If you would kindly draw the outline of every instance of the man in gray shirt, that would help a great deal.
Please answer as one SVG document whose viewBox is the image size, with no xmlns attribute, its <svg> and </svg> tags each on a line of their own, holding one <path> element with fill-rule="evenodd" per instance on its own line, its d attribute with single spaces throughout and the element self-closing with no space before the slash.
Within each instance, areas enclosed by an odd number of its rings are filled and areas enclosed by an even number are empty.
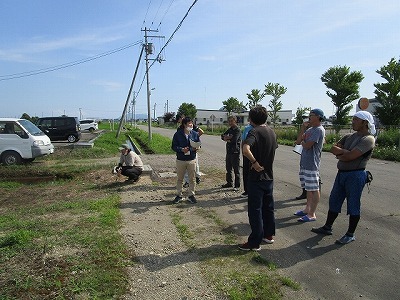
<svg viewBox="0 0 400 300">
<path fill-rule="evenodd" d="M 296 144 L 301 144 L 303 148 L 301 155 L 299 176 L 302 188 L 306 191 L 307 199 L 306 208 L 297 212 L 293 214 L 301 217 L 297 220 L 300 222 L 308 222 L 317 220 L 315 213 L 320 197 L 320 187 L 319 189 L 320 176 L 319 172 L 322 147 L 325 140 L 325 130 L 321 123 L 325 118 L 323 111 L 317 108 L 310 111 L 309 117 L 309 121 L 303 123 L 300 132 L 296 141 Z"/>
<path fill-rule="evenodd" d="M 375 140 L 374 136 L 376 132 L 373 117 L 368 111 L 359 111 L 353 116 L 352 125 L 352 129 L 356 132 L 343 136 L 331 149 L 331 153 L 335 155 L 338 160 L 337 166 L 338 170 L 329 200 L 329 209 L 326 221 L 324 226 L 317 228 L 312 228 L 312 231 L 319 234 L 332 235 L 332 226 L 337 217 L 340 212 L 345 199 L 347 199 L 347 213 L 349 216 L 349 225 L 346 234 L 335 242 L 339 244 L 347 244 L 355 240 L 354 233 L 360 219 L 361 205 L 361 197 L 363 189 L 366 183 L 367 175 L 365 169 L 368 161 L 372 155 L 372 151 L 375 145 Z"/>
</svg>

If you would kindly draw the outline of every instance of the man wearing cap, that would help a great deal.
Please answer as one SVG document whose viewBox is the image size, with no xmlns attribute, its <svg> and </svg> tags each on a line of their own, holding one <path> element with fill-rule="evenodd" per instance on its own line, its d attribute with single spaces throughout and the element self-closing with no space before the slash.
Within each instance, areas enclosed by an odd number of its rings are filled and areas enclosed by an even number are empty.
<svg viewBox="0 0 400 300">
<path fill-rule="evenodd" d="M 127 144 L 122 144 L 119 148 L 119 149 L 121 153 L 120 160 L 118 165 L 119 169 L 119 174 L 121 174 L 128 177 L 127 181 L 135 182 L 140 178 L 138 177 L 142 174 L 143 168 L 143 163 L 140 157 L 135 152 L 131 150 L 130 146 Z"/>
<path fill-rule="evenodd" d="M 332 226 L 340 211 L 346 197 L 347 200 L 347 213 L 349 216 L 349 225 L 346 234 L 335 242 L 339 244 L 347 244 L 355 240 L 354 233 L 360 219 L 361 194 L 366 183 L 367 175 L 365 169 L 368 161 L 372 155 L 372 151 L 375 145 L 375 140 L 374 136 L 376 133 L 373 116 L 367 111 L 359 111 L 353 116 L 352 123 L 352 129 L 356 132 L 345 135 L 338 142 L 338 143 L 332 146 L 331 151 L 338 160 L 337 166 L 338 170 L 329 200 L 329 209 L 326 221 L 324 226 L 317 228 L 312 228 L 312 231 L 319 234 L 332 235 Z"/>
<path fill-rule="evenodd" d="M 325 130 L 321 123 L 325 118 L 323 111 L 317 108 L 311 110 L 309 116 L 309 120 L 303 123 L 296 141 L 296 144 L 301 145 L 303 149 L 301 155 L 299 176 L 302 188 L 306 193 L 307 202 L 304 210 L 297 211 L 294 215 L 301 217 L 297 220 L 300 222 L 308 222 L 316 220 L 316 214 L 315 214 L 318 203 L 320 199 L 320 176 L 319 172 L 322 147 L 325 140 Z"/>
</svg>

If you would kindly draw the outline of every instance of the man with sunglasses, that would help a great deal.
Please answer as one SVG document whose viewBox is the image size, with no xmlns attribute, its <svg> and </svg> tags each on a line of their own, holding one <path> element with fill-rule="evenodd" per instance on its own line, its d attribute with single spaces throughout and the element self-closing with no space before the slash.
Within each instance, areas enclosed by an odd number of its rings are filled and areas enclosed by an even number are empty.
<svg viewBox="0 0 400 300">
<path fill-rule="evenodd" d="M 315 212 L 320 198 L 320 176 L 319 172 L 322 147 L 325 140 L 325 130 L 321 123 L 325 118 L 323 111 L 320 109 L 316 108 L 311 110 L 309 116 L 309 120 L 303 123 L 296 141 L 296 144 L 301 145 L 303 149 L 301 154 L 299 175 L 301 186 L 306 193 L 307 200 L 305 209 L 295 212 L 294 215 L 299 216 L 298 222 L 309 222 L 317 220 Z"/>
</svg>

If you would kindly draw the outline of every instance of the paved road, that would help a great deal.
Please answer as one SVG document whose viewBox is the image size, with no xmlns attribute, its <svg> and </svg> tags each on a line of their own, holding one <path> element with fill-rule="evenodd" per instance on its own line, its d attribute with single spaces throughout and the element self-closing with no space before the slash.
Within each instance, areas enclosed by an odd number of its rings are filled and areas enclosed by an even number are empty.
<svg viewBox="0 0 400 300">
<path fill-rule="evenodd" d="M 346 232 L 348 223 L 345 207 L 334 224 L 334 235 L 325 237 L 310 232 L 312 226 L 323 226 L 326 217 L 328 198 L 336 172 L 336 160 L 331 153 L 322 153 L 321 175 L 323 180 L 321 201 L 317 211 L 318 221 L 305 224 L 297 222 L 293 212 L 303 208 L 305 200 L 293 200 L 301 192 L 297 173 L 298 169 L 299 156 L 292 151 L 292 147 L 280 146 L 277 151 L 274 165 L 277 232 L 276 241 L 270 251 L 262 252 L 269 259 L 273 261 L 289 276 L 300 283 L 317 299 L 387 299 L 399 299 L 400 275 L 400 241 L 398 231 L 400 227 L 400 186 L 399 182 L 400 164 L 373 159 L 369 163 L 368 168 L 374 176 L 370 192 L 365 188 L 362 200 L 362 217 L 356 232 L 356 241 L 344 246 L 335 245 L 334 241 Z M 218 136 L 202 135 L 202 151 L 208 151 L 224 159 L 225 147 Z M 175 131 L 161 128 L 153 128 L 153 132 L 171 137 Z"/>
</svg>

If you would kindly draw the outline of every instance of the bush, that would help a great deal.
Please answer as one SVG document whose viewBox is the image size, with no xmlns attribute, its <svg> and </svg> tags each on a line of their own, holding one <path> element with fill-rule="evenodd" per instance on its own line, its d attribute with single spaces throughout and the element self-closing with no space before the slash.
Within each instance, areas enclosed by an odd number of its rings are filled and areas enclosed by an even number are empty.
<svg viewBox="0 0 400 300">
<path fill-rule="evenodd" d="M 382 131 L 380 132 L 377 138 L 377 141 L 376 141 L 380 148 L 381 147 L 397 147 L 399 146 L 400 138 L 400 133 L 398 130 L 394 129 L 388 129 L 390 130 Z"/>
<path fill-rule="evenodd" d="M 280 127 L 276 127 L 274 130 L 276 134 L 278 140 L 285 140 L 292 141 L 293 144 L 296 139 L 297 139 L 298 133 L 298 129 L 295 127 L 286 127 L 284 128 Z"/>
</svg>

